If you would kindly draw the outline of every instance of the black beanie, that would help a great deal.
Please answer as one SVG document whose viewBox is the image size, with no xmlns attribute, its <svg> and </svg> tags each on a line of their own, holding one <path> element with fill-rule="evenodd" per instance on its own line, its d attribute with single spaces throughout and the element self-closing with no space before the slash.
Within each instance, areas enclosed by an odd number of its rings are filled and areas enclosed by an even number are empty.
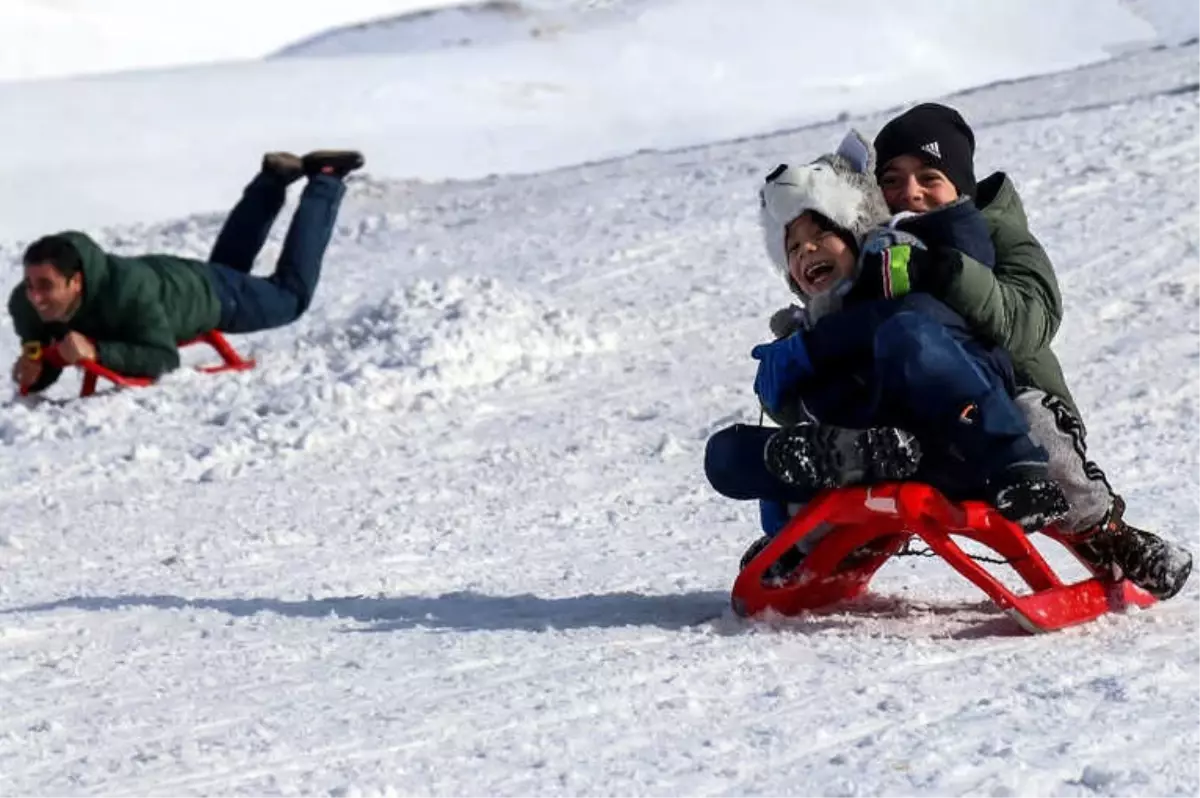
<svg viewBox="0 0 1200 798">
<path fill-rule="evenodd" d="M 941 104 L 925 103 L 914 107 L 888 122 L 880 131 L 873 142 L 877 155 L 876 178 L 881 177 L 887 164 L 896 157 L 910 155 L 920 158 L 922 162 L 943 172 L 956 187 L 960 195 L 975 197 L 976 185 L 973 163 L 975 144 L 973 131 L 957 111 Z"/>
</svg>

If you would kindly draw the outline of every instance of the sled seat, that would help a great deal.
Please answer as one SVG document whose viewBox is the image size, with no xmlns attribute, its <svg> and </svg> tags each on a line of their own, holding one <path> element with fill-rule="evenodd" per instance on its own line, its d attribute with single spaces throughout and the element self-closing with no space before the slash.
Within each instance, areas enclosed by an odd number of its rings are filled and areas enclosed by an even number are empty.
<svg viewBox="0 0 1200 798">
<path fill-rule="evenodd" d="M 197 367 L 198 372 L 211 373 L 251 370 L 256 364 L 255 360 L 243 358 L 220 332 L 213 330 L 196 337 L 177 343 L 179 348 L 201 343 L 207 344 L 213 348 L 223 361 L 218 364 Z M 88 397 L 95 393 L 99 378 L 103 378 L 121 387 L 143 387 L 155 383 L 155 378 L 125 375 L 108 368 L 92 360 L 82 360 L 74 364 L 84 372 L 80 394 L 80 397 Z M 39 357 L 51 365 L 62 368 L 68 366 L 59 353 L 57 344 L 39 348 L 39 353 L 34 357 Z"/>
<path fill-rule="evenodd" d="M 1030 541 L 1025 531 L 983 502 L 951 503 L 932 487 L 921 483 L 891 483 L 827 490 L 801 510 L 739 574 L 732 588 L 731 603 L 736 614 L 749 618 L 769 610 L 788 617 L 862 595 L 875 572 L 914 536 L 987 594 L 997 606 L 1030 632 L 1051 631 L 1090 621 L 1106 613 L 1155 604 L 1155 598 L 1126 580 L 1115 583 L 1095 575 L 1074 584 L 1064 584 Z M 1008 562 L 1031 591 L 1017 595 L 960 548 L 954 537 L 968 538 L 993 550 Z M 764 573 L 788 549 L 810 534 L 820 538 L 798 567 L 783 580 L 764 579 Z M 1053 526 L 1041 531 L 1062 544 L 1064 536 Z"/>
</svg>

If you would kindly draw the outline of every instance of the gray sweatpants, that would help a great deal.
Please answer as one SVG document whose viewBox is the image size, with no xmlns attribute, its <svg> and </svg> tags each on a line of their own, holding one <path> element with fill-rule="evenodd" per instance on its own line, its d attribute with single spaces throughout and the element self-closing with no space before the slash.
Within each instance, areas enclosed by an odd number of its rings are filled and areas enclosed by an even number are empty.
<svg viewBox="0 0 1200 798">
<path fill-rule="evenodd" d="M 1048 451 L 1050 476 L 1059 483 L 1071 508 L 1059 525 L 1066 532 L 1084 532 L 1099 523 L 1113 503 L 1113 493 L 1103 471 L 1087 457 L 1084 425 L 1063 400 L 1036 389 L 1026 389 L 1017 395 L 1016 401 L 1029 423 L 1033 440 Z"/>
</svg>

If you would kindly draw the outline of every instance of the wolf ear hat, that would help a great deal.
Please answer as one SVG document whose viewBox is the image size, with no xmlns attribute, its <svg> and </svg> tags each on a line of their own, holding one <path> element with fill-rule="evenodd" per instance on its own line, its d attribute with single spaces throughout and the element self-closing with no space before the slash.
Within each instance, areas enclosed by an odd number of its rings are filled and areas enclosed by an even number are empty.
<svg viewBox="0 0 1200 798">
<path fill-rule="evenodd" d="M 850 234 L 860 248 L 870 230 L 889 221 L 890 215 L 875 176 L 876 155 L 872 145 L 856 130 L 850 130 L 834 153 L 825 154 L 808 164 L 797 166 L 782 164 L 770 174 L 760 192 L 760 221 L 768 254 L 774 266 L 796 295 L 807 299 L 789 275 L 785 243 L 787 225 L 806 212 L 813 211 L 829 219 L 834 225 Z"/>
</svg>

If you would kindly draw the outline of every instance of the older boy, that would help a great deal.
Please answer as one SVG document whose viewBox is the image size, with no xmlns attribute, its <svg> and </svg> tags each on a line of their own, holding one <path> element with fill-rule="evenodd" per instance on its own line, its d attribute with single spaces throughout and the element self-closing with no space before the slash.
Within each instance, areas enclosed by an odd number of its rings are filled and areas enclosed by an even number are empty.
<svg viewBox="0 0 1200 798">
<path fill-rule="evenodd" d="M 910 290 L 930 293 L 961 314 L 973 330 L 1011 352 L 1020 388 L 1017 399 L 1029 422 L 1034 439 L 1048 450 L 1050 475 L 1062 486 L 1071 508 L 1058 526 L 1076 535 L 1075 550 L 1098 572 L 1116 579 L 1125 576 L 1162 600 L 1176 594 L 1186 584 L 1193 558 L 1185 549 L 1124 521 L 1125 501 L 1113 492 L 1102 470 L 1086 457 L 1085 428 L 1050 344 L 1062 318 L 1061 298 L 1051 261 L 1030 230 L 1017 190 L 1003 172 L 976 183 L 973 165 L 975 134 L 956 110 L 933 102 L 918 105 L 885 124 L 874 141 L 878 155 L 876 174 L 890 211 L 923 214 L 961 202 L 973 202 L 981 211 L 995 247 L 994 268 L 956 247 L 939 252 L 938 256 L 912 261 L 905 279 Z"/>
</svg>

